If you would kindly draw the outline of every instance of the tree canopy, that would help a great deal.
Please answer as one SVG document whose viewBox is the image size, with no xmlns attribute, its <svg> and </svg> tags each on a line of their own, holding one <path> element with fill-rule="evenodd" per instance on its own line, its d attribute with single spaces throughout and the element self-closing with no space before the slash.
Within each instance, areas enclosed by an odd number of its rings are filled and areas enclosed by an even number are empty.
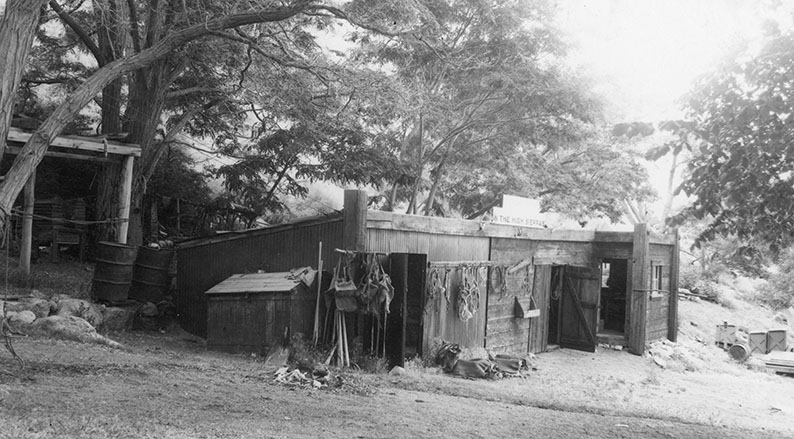
<svg viewBox="0 0 794 439">
<path fill-rule="evenodd" d="M 134 212 L 169 145 L 182 142 L 181 133 L 215 140 L 214 147 L 232 160 L 212 170 L 226 180 L 226 189 L 250 208 L 278 209 L 280 194 L 302 194 L 301 180 L 326 180 L 387 188 L 390 209 L 399 201 L 407 202 L 409 212 L 431 214 L 444 205 L 465 214 L 473 214 L 506 193 L 544 198 L 546 206 L 581 217 L 604 215 L 614 219 L 621 199 L 642 194 L 638 165 L 599 135 L 600 104 L 586 80 L 563 66 L 565 48 L 557 30 L 550 26 L 553 9 L 547 1 L 442 0 L 329 2 L 305 0 L 271 2 L 126 0 L 50 0 L 44 20 L 57 20 L 65 30 L 61 35 L 49 35 L 42 26 L 22 94 L 32 98 L 38 85 L 61 86 L 64 94 L 18 157 L 0 185 L 0 209 L 12 203 L 53 138 L 92 101 L 100 105 L 99 128 L 103 133 L 126 132 L 127 140 L 142 145 L 142 156 L 135 173 Z M 324 45 L 323 37 L 346 35 L 347 46 L 339 51 Z M 9 2 L 7 10 L 25 12 L 21 2 Z M 103 178 L 106 187 L 114 182 L 112 171 Z M 4 83 L 18 81 L 10 74 L 2 76 Z"/>
<path fill-rule="evenodd" d="M 728 61 L 719 69 L 703 77 L 687 101 L 687 109 L 694 126 L 692 132 L 697 139 L 682 190 L 693 198 L 693 204 L 674 219 L 679 223 L 690 217 L 710 220 L 699 240 L 708 240 L 719 234 L 759 239 L 777 248 L 790 244 L 794 235 L 794 69 L 794 34 L 773 31 L 759 50 L 749 48 Z"/>
</svg>

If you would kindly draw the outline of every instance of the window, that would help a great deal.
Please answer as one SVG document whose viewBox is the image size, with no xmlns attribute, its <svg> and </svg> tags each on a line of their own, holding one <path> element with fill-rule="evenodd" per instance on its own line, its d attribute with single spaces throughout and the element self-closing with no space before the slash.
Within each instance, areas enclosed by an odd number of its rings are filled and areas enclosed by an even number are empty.
<svg viewBox="0 0 794 439">
<path fill-rule="evenodd" d="M 651 263 L 651 274 L 650 297 L 652 299 L 659 299 L 663 297 L 665 293 L 668 293 L 669 285 L 669 277 L 670 273 L 669 266 L 662 265 L 662 263 L 660 262 L 655 261 Z"/>
</svg>

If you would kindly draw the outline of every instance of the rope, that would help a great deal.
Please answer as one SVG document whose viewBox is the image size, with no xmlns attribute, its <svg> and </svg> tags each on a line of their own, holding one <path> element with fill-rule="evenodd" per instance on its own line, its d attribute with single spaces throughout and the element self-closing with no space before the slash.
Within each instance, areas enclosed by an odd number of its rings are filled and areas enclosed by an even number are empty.
<svg viewBox="0 0 794 439">
<path fill-rule="evenodd" d="M 129 219 L 117 218 L 111 218 L 104 220 L 91 221 L 85 220 L 74 220 L 62 218 L 45 216 L 46 215 L 34 214 L 28 214 L 16 208 L 13 208 L 10 216 L 14 216 L 22 218 L 28 217 L 36 219 L 58 222 L 70 223 L 78 225 L 110 224 L 129 222 Z"/>
</svg>

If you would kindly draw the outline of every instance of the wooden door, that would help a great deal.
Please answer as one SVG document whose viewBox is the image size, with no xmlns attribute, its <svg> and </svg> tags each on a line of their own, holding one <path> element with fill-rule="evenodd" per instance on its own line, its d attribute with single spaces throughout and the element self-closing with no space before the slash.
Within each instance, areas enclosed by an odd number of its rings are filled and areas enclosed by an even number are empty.
<svg viewBox="0 0 794 439">
<path fill-rule="evenodd" d="M 563 282 L 561 300 L 561 308 L 560 343 L 561 347 L 594 352 L 596 345 L 596 333 L 601 279 L 597 271 L 588 267 L 565 266 L 563 270 Z"/>
</svg>

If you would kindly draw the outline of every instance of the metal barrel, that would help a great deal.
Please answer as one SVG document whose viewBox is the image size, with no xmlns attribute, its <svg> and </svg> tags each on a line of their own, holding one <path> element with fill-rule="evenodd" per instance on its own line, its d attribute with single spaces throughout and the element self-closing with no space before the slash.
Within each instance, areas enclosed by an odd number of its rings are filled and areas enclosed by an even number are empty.
<svg viewBox="0 0 794 439">
<path fill-rule="evenodd" d="M 132 281 L 132 285 L 129 294 L 129 298 L 140 301 L 157 303 L 162 300 L 169 290 L 170 284 L 170 277 L 169 270 L 174 253 L 173 249 L 156 249 L 142 246 L 138 250 L 137 257 L 134 264 Z"/>
<path fill-rule="evenodd" d="M 136 257 L 136 246 L 104 241 L 98 243 L 92 286 L 92 292 L 95 300 L 105 302 L 122 302 L 127 300 L 133 273 L 133 263 Z"/>
<path fill-rule="evenodd" d="M 750 350 L 748 346 L 747 346 L 742 343 L 738 343 L 732 345 L 728 350 L 729 356 L 734 360 L 739 362 L 743 362 L 749 358 L 750 354 Z"/>
</svg>

